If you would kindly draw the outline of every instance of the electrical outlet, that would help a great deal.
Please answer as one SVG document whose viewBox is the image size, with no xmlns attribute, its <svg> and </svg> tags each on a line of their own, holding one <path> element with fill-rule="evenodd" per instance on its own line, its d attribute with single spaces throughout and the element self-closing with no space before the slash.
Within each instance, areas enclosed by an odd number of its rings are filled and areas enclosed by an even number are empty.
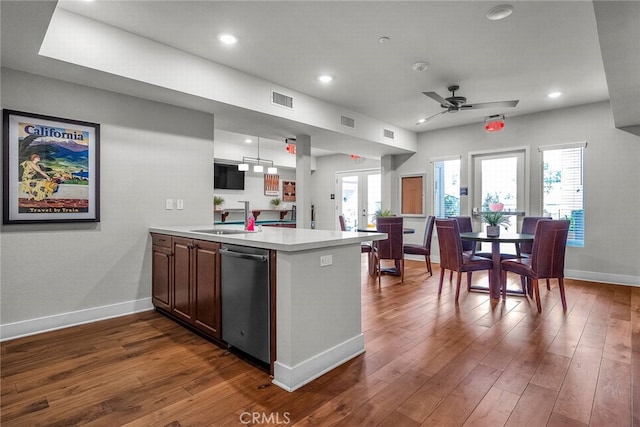
<svg viewBox="0 0 640 427">
<path fill-rule="evenodd" d="M 173 209 L 173 199 L 166 199 L 166 203 L 165 208 L 166 210 L 170 210 Z"/>
<path fill-rule="evenodd" d="M 332 265 L 332 255 L 325 255 L 320 257 L 320 266 L 322 267 Z"/>
<path fill-rule="evenodd" d="M 176 202 L 176 207 L 179 211 L 180 210 L 184 209 L 184 206 L 183 199 L 177 199 Z"/>
</svg>

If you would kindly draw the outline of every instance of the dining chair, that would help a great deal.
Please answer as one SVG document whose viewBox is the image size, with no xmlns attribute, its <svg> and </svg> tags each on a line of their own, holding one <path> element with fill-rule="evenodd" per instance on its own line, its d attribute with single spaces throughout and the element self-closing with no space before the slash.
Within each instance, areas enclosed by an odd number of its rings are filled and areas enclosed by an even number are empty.
<svg viewBox="0 0 640 427">
<path fill-rule="evenodd" d="M 361 253 L 367 253 L 369 257 L 372 251 L 372 247 L 370 243 L 368 242 L 362 242 L 361 245 Z M 342 231 L 347 231 L 346 228 L 346 222 L 344 214 L 340 214 L 338 218 L 341 230 Z"/>
<path fill-rule="evenodd" d="M 472 220 L 470 216 L 454 216 L 449 219 L 455 219 L 458 223 L 460 233 L 469 232 L 473 232 Z M 471 241 L 462 241 L 462 246 L 464 251 L 468 251 L 469 252 L 473 251 L 474 247 L 476 243 Z"/>
<path fill-rule="evenodd" d="M 403 217 L 378 217 L 376 220 L 376 227 L 377 231 L 388 235 L 387 239 L 374 242 L 372 253 L 379 284 L 381 283 L 381 260 L 386 259 L 392 259 L 400 273 L 402 283 L 404 280 L 403 235 Z"/>
<path fill-rule="evenodd" d="M 464 252 L 459 227 L 458 221 L 454 219 L 436 219 L 435 222 L 437 231 L 440 253 L 440 268 L 441 270 L 439 283 L 438 294 L 441 294 L 445 270 L 456 271 L 457 275 L 455 300 L 457 302 L 459 298 L 461 278 L 461 273 L 466 272 L 469 284 L 471 271 L 490 270 L 493 268 L 493 262 L 489 259 L 475 256 Z"/>
<path fill-rule="evenodd" d="M 509 271 L 526 277 L 528 286 L 532 288 L 535 296 L 538 312 L 541 312 L 541 305 L 538 281 L 542 279 L 554 278 L 558 279 L 559 287 L 563 309 L 567 309 L 563 278 L 564 278 L 564 263 L 567 239 L 570 222 L 569 220 L 557 220 L 543 219 L 537 221 L 534 236 L 534 240 L 530 257 L 524 258 L 508 259 L 501 261 L 502 273 L 501 279 L 503 298 L 506 298 L 506 275 Z"/>
<path fill-rule="evenodd" d="M 417 255 L 421 255 L 425 257 L 425 261 L 429 275 L 432 276 L 431 255 L 431 246 L 435 217 L 433 216 L 428 216 L 425 226 L 425 231 L 422 244 L 407 244 L 403 245 L 403 252 L 406 254 Z"/>
<path fill-rule="evenodd" d="M 524 217 L 522 222 L 521 233 L 524 234 L 534 234 L 537 222 L 543 219 L 553 219 L 549 217 Z M 519 248 L 520 256 L 525 258 L 530 256 L 532 252 L 533 243 L 520 243 Z M 523 291 L 527 290 L 526 289 L 525 277 L 521 276 Z M 547 289 L 550 290 L 550 282 L 548 278 L 546 280 Z M 530 288 L 528 292 L 530 296 L 532 291 Z"/>
<path fill-rule="evenodd" d="M 448 218 L 455 219 L 458 223 L 460 233 L 469 232 L 473 232 L 472 220 L 470 216 L 454 216 Z M 462 241 L 463 251 L 470 255 L 483 256 L 486 258 L 491 258 L 491 256 L 486 256 L 486 254 L 475 254 L 475 248 L 477 244 L 476 242 L 468 241 Z M 469 273 L 467 283 L 467 290 L 470 290 L 471 280 L 471 273 Z M 453 275 L 453 271 L 451 271 L 449 279 L 451 282 Z"/>
</svg>

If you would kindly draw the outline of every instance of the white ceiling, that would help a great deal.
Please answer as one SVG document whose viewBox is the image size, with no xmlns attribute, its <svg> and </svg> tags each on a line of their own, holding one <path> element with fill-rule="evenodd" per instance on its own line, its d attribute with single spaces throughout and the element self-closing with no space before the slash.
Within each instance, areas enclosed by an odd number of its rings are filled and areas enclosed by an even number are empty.
<svg viewBox="0 0 640 427">
<path fill-rule="evenodd" d="M 611 99 L 600 44 L 594 4 L 590 1 L 513 1 L 514 13 L 503 21 L 489 21 L 484 14 L 500 1 L 263 1 L 61 1 L 58 6 L 87 17 L 256 76 L 260 78 L 414 132 L 419 132 L 470 123 L 482 123 L 484 116 L 503 113 L 508 117 Z M 95 72 L 73 68 L 64 72 L 64 64 L 44 67 L 25 61 L 25 38 L 33 38 L 32 49 L 37 47 L 46 26 L 46 12 L 40 19 L 27 11 L 19 15 L 24 18 L 29 17 L 29 29 L 20 34 L 5 34 L 5 25 L 11 26 L 13 8 L 6 8 L 3 0 L 2 66 L 83 82 L 82 72 L 92 76 L 84 81 L 97 81 Z M 415 125 L 418 119 L 438 113 L 442 107 L 421 93 L 432 90 L 447 98 L 447 85 L 460 84 L 458 95 L 467 97 L 469 103 L 520 99 L 516 108 L 469 111 L 442 115 L 422 125 Z M 624 56 L 632 67 L 637 65 L 640 52 L 624 51 L 636 45 L 615 43 L 620 36 L 640 40 L 640 32 L 632 22 L 617 26 L 620 31 L 606 45 L 615 61 Z M 626 78 L 630 81 L 623 85 L 633 93 L 640 93 L 639 77 L 625 75 L 625 67 L 608 65 L 609 86 Z M 239 43 L 232 47 L 219 45 L 217 34 L 230 31 L 239 37 Z M 620 110 L 638 109 L 631 121 L 640 126 L 640 99 L 632 96 Z M 322 73 L 332 74 L 335 79 L 331 84 L 321 84 L 315 79 Z M 424 60 L 431 65 L 423 72 L 413 71 L 411 64 Z M 561 91 L 564 95 L 555 101 L 545 97 L 550 91 Z M 605 9 L 617 2 L 604 2 L 596 9 Z M 275 121 L 262 124 L 266 128 L 282 125 Z M 617 71 L 616 82 L 611 81 L 609 69 Z M 228 119 L 222 114 L 217 122 L 224 126 Z M 386 44 L 378 41 L 383 35 L 390 39 Z"/>
</svg>

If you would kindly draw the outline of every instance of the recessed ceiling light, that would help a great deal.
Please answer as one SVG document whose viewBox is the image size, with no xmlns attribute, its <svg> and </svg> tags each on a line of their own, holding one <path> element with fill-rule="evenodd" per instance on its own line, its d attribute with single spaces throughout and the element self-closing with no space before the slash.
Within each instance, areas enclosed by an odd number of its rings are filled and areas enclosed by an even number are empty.
<svg viewBox="0 0 640 427">
<path fill-rule="evenodd" d="M 235 44 L 238 40 L 237 37 L 232 34 L 226 33 L 222 33 L 218 35 L 218 39 L 223 43 L 229 45 Z"/>
<path fill-rule="evenodd" d="M 243 141 L 248 144 L 252 143 L 252 140 L 248 138 Z"/>
<path fill-rule="evenodd" d="M 333 77 L 329 75 L 320 75 L 318 78 L 319 81 L 323 83 L 328 83 L 332 81 L 333 79 Z"/>
<path fill-rule="evenodd" d="M 502 4 L 504 5 L 499 5 L 492 8 L 486 13 L 486 18 L 493 21 L 505 19 L 513 13 L 513 6 L 508 4 Z"/>
<path fill-rule="evenodd" d="M 380 43 L 385 43 L 391 40 L 390 39 L 390 38 L 386 36 L 382 36 L 384 37 L 380 37 L 379 40 Z"/>
<path fill-rule="evenodd" d="M 561 96 L 562 94 L 562 92 L 556 91 L 557 92 L 552 92 L 548 94 L 547 93 L 547 97 L 552 98 L 557 98 Z"/>
</svg>

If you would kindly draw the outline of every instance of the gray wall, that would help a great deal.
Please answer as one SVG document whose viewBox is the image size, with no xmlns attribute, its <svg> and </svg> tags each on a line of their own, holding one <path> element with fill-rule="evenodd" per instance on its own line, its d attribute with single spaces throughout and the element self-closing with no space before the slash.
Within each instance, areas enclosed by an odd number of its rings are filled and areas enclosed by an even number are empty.
<svg viewBox="0 0 640 427">
<path fill-rule="evenodd" d="M 417 153 L 398 162 L 397 174 L 425 173 L 432 183 L 430 159 L 445 156 L 461 155 L 461 186 L 468 186 L 471 179 L 468 175 L 468 153 L 472 152 L 525 146 L 530 148 L 530 204 L 528 214 L 539 215 L 541 208 L 541 157 L 538 146 L 586 141 L 584 171 L 585 213 L 585 246 L 581 248 L 568 247 L 565 266 L 567 275 L 571 277 L 617 283 L 640 285 L 640 264 L 637 257 L 640 252 L 640 222 L 638 218 L 640 210 L 640 138 L 615 128 L 609 102 L 604 102 L 542 113 L 515 117 L 507 117 L 505 129 L 498 134 L 486 134 L 481 123 L 429 132 L 420 133 Z M 406 218 L 408 225 L 419 229 L 414 238 L 422 236 L 425 220 Z M 461 204 L 462 214 L 470 215 L 471 205 L 463 198 Z M 427 212 L 432 212 L 431 194 L 427 193 Z M 437 241 L 433 240 L 434 249 L 437 253 Z"/>
<path fill-rule="evenodd" d="M 335 186 L 336 172 L 372 169 L 380 169 L 380 163 L 378 160 L 366 159 L 358 163 L 354 162 L 349 155 L 339 154 L 319 157 L 316 160 L 316 169 L 311 176 L 311 191 L 312 195 L 311 202 L 315 207 L 316 229 L 332 230 L 337 229 L 337 217 L 339 214 L 335 209 L 335 200 L 331 200 L 331 194 L 335 193 Z"/>
<path fill-rule="evenodd" d="M 66 322 L 79 322 L 150 308 L 151 275 L 149 225 L 210 224 L 213 219 L 212 205 L 213 189 L 213 135 L 214 121 L 212 115 L 139 99 L 10 70 L 2 69 L 2 108 L 101 123 L 100 167 L 101 189 L 101 222 L 91 224 L 54 224 L 2 226 L 0 238 L 1 263 L 0 316 L 3 337 L 38 330 L 58 327 Z M 184 199 L 184 210 L 164 210 L 165 198 Z"/>
</svg>

